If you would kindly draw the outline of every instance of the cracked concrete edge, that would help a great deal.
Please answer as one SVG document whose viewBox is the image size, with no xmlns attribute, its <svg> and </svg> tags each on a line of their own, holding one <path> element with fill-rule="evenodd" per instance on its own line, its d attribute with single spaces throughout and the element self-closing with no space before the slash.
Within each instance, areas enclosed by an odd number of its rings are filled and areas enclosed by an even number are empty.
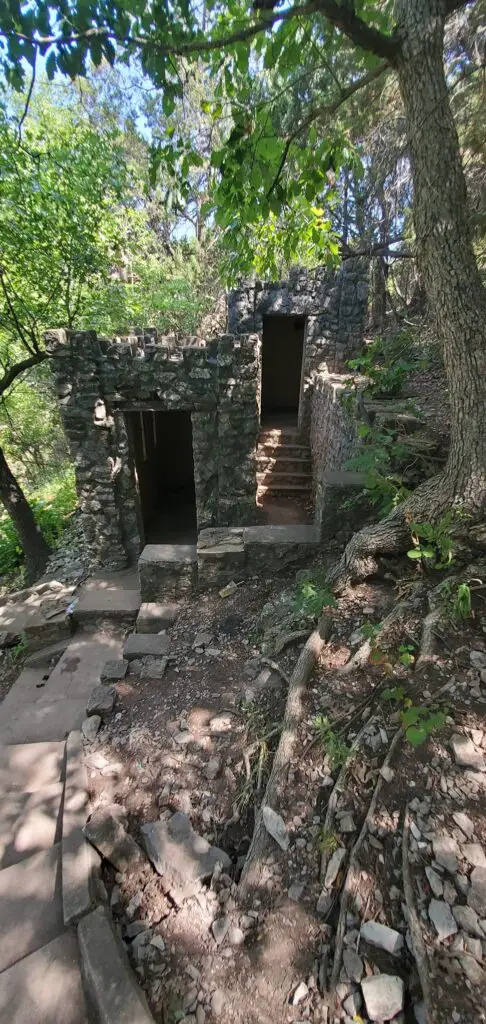
<svg viewBox="0 0 486 1024">
<path fill-rule="evenodd" d="M 93 909 L 96 903 L 96 881 L 98 877 L 101 858 L 84 837 L 83 828 L 86 822 L 88 798 L 88 775 L 84 764 L 82 739 L 80 731 L 72 731 L 68 736 L 66 743 L 65 783 L 62 812 L 62 891 L 64 924 L 68 926 L 76 923 Z"/>
<path fill-rule="evenodd" d="M 129 963 L 127 955 L 115 931 L 109 914 L 105 907 L 99 906 L 80 921 L 78 927 L 78 939 L 81 956 L 81 966 L 87 1000 L 95 1021 L 99 1024 L 154 1024 L 154 1019 L 150 1011 L 143 992 L 138 985 Z"/>
</svg>

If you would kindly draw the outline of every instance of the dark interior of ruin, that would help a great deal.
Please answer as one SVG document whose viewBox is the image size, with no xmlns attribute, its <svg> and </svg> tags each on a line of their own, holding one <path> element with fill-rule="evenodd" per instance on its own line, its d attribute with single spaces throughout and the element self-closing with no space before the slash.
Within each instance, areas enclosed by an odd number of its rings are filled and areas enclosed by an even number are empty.
<svg viewBox="0 0 486 1024">
<path fill-rule="evenodd" d="M 197 533 L 191 414 L 185 411 L 144 411 L 125 412 L 129 436 L 132 444 L 137 474 L 145 543 L 196 543 Z"/>
<path fill-rule="evenodd" d="M 262 366 L 262 424 L 267 425 L 274 422 L 297 423 L 300 397 L 303 349 L 305 328 L 305 318 L 296 316 L 273 315 L 263 317 Z"/>
</svg>

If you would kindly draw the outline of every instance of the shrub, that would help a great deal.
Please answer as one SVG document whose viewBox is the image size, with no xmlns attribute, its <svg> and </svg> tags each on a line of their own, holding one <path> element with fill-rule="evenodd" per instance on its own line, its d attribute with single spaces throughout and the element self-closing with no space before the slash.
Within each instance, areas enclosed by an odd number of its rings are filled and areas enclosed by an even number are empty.
<svg viewBox="0 0 486 1024">
<path fill-rule="evenodd" d="M 36 521 L 49 545 L 55 547 L 76 507 L 76 495 L 73 470 L 69 470 L 60 477 L 28 496 Z M 21 568 L 24 560 L 23 553 L 15 527 L 7 513 L 3 512 L 0 518 L 0 576 L 10 576 Z"/>
</svg>

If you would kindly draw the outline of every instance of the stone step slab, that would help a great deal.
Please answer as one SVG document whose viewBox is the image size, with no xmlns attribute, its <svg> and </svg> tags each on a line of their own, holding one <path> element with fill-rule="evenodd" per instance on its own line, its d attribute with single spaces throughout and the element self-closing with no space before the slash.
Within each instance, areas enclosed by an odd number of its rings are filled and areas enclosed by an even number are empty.
<svg viewBox="0 0 486 1024">
<path fill-rule="evenodd" d="M 136 632 L 141 633 L 157 633 L 172 626 L 176 620 L 179 610 L 179 606 L 175 603 L 145 602 L 141 605 L 136 622 Z"/>
<path fill-rule="evenodd" d="M 108 913 L 104 908 L 98 907 L 79 922 L 78 933 L 83 975 L 88 998 L 94 1012 L 94 1019 L 105 1024 L 154 1024 L 153 1018 L 148 1007 L 144 994 L 137 984 L 126 954 L 114 932 Z"/>
<path fill-rule="evenodd" d="M 100 587 L 99 589 L 88 590 L 81 594 L 74 609 L 73 618 L 75 622 L 81 625 L 105 620 L 126 621 L 133 621 L 137 616 L 141 602 L 140 590 L 113 589 Z"/>
<path fill-rule="evenodd" d="M 197 583 L 197 554 L 195 545 L 165 544 L 149 544 L 144 547 L 139 559 L 138 566 L 142 598 L 142 602 L 176 601 L 193 591 Z"/>
<path fill-rule="evenodd" d="M 34 855 L 0 871 L 0 972 L 53 940 L 64 931 L 61 889 L 61 848 L 59 843 L 50 849 Z"/>
<path fill-rule="evenodd" d="M 60 781 L 63 773 L 65 748 L 63 742 L 44 742 L 42 743 L 28 743 L 0 746 L 0 792 L 4 795 L 8 792 L 24 792 L 33 793 L 45 787 Z"/>
<path fill-rule="evenodd" d="M 5 794 L 0 804 L 0 870 L 13 865 L 43 850 L 51 848 L 61 837 L 61 818 L 60 813 L 63 784 L 59 781 L 32 793 L 20 793 L 13 791 Z"/>
<path fill-rule="evenodd" d="M 165 656 L 169 653 L 170 645 L 170 640 L 165 634 L 141 633 L 133 633 L 128 636 L 123 649 L 123 657 L 128 662 L 146 657 L 160 658 Z"/>
<path fill-rule="evenodd" d="M 92 1018 L 88 1017 L 81 977 L 78 946 L 75 931 L 69 931 L 56 938 L 40 949 L 24 958 L 0 974 L 0 1020 L 6 1024 L 87 1024 Z"/>
</svg>

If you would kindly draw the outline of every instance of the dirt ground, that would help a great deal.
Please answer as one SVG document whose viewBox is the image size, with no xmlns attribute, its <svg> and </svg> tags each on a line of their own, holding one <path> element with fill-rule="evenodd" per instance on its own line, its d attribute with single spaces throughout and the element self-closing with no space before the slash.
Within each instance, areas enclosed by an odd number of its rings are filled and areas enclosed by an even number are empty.
<svg viewBox="0 0 486 1024">
<path fill-rule="evenodd" d="M 334 629 L 307 690 L 306 711 L 278 806 L 289 839 L 286 851 L 269 837 L 261 887 L 242 904 L 237 885 L 253 829 L 255 809 L 263 794 L 284 710 L 287 682 L 305 637 L 279 650 L 264 607 L 295 586 L 295 571 L 285 579 L 247 581 L 229 598 L 213 593 L 188 600 L 170 632 L 171 660 L 163 680 L 146 679 L 132 672 L 117 687 L 119 699 L 114 714 L 88 748 L 92 808 L 112 801 L 126 807 L 129 831 L 142 844 L 141 825 L 183 811 L 198 834 L 230 855 L 231 868 L 201 884 L 181 902 L 147 861 L 142 868 L 117 875 L 107 866 L 105 880 L 111 908 L 157 1022 L 185 1021 L 196 1024 L 222 1019 L 240 1024 L 262 1022 L 379 1020 L 365 994 L 367 978 L 404 980 L 403 1011 L 397 1003 L 395 1021 L 425 1021 L 416 957 L 410 946 L 410 920 L 415 914 L 424 947 L 435 1020 L 471 1024 L 485 1020 L 486 905 L 481 910 L 483 858 L 486 867 L 486 683 L 486 621 L 482 596 L 478 596 L 473 619 L 441 625 L 437 659 L 421 672 L 401 663 L 399 647 L 405 640 L 411 659 L 418 654 L 423 616 L 411 613 L 399 635 L 374 661 L 344 676 L 339 670 L 364 640 L 358 628 L 382 621 L 398 597 L 392 579 L 373 581 L 348 591 L 333 612 Z M 444 717 L 423 745 L 413 748 L 401 730 L 401 713 L 425 703 L 428 716 L 442 710 Z M 387 925 L 397 948 L 392 952 L 366 939 L 363 922 Z M 468 746 L 469 763 L 458 764 L 452 737 L 459 735 Z M 434 899 L 443 918 L 439 933 L 432 921 Z M 440 843 L 452 844 L 446 869 Z M 403 867 L 412 887 L 407 896 Z M 476 916 L 463 923 L 463 910 Z M 405 816 L 411 830 L 403 837 Z M 409 584 L 418 577 L 408 568 Z"/>
</svg>

